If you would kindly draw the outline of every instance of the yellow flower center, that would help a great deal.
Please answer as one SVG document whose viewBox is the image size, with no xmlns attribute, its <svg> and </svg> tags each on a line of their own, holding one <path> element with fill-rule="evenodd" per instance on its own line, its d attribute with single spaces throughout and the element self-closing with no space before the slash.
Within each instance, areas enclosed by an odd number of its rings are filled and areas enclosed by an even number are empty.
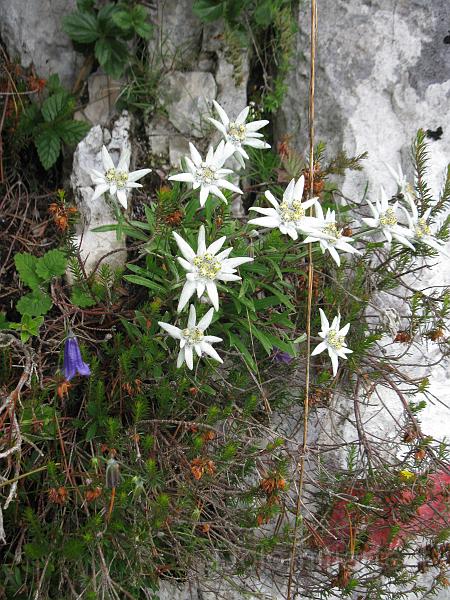
<svg viewBox="0 0 450 600">
<path fill-rule="evenodd" d="M 208 253 L 203 255 L 195 257 L 193 262 L 198 271 L 198 274 L 202 277 L 208 279 L 213 280 L 219 272 L 221 268 L 221 263 L 211 254 Z"/>
<path fill-rule="evenodd" d="M 336 350 L 339 350 L 343 348 L 345 342 L 345 338 L 344 336 L 340 336 L 336 330 L 330 330 L 327 335 L 327 341 L 330 346 Z"/>
<path fill-rule="evenodd" d="M 197 177 L 199 181 L 203 184 L 209 185 L 213 183 L 216 179 L 216 168 L 209 166 L 205 163 L 201 163 L 203 164 L 197 170 Z"/>
<path fill-rule="evenodd" d="M 415 226 L 415 231 L 417 238 L 421 239 L 422 238 L 427 235 L 431 235 L 431 230 L 424 218 L 420 218 Z"/>
<path fill-rule="evenodd" d="M 388 208 L 380 217 L 380 224 L 384 226 L 392 226 L 396 225 L 398 221 L 394 211 L 392 208 Z"/>
<path fill-rule="evenodd" d="M 128 173 L 124 171 L 119 171 L 114 168 L 106 170 L 105 177 L 106 181 L 111 184 L 115 183 L 119 189 L 125 188 L 128 181 Z"/>
<path fill-rule="evenodd" d="M 234 141 L 238 142 L 242 142 L 246 137 L 246 128 L 244 124 L 238 124 L 233 122 L 229 124 L 228 130 L 228 134 L 230 138 Z"/>
<path fill-rule="evenodd" d="M 182 331 L 183 335 L 186 340 L 187 343 L 191 345 L 194 344 L 201 342 L 204 337 L 203 333 L 204 332 L 197 327 L 193 327 L 195 328 L 187 328 Z"/>
<path fill-rule="evenodd" d="M 328 223 L 328 224 L 324 226 L 323 231 L 328 235 L 336 239 L 336 240 L 342 237 L 342 234 L 338 229 L 335 223 Z"/>
<path fill-rule="evenodd" d="M 291 203 L 284 201 L 280 204 L 279 213 L 281 217 L 284 222 L 295 222 L 300 220 L 305 216 L 305 211 L 300 200 L 295 200 Z"/>
</svg>

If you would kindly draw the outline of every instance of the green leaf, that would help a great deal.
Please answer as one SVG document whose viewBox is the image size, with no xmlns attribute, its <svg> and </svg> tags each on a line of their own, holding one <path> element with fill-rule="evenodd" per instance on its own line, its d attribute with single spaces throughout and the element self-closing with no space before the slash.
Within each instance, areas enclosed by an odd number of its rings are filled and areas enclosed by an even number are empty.
<svg viewBox="0 0 450 600">
<path fill-rule="evenodd" d="M 124 275 L 124 279 L 130 282 L 135 284 L 144 286 L 154 291 L 159 294 L 166 294 L 165 288 L 143 277 L 136 275 Z"/>
<path fill-rule="evenodd" d="M 196 16 L 200 19 L 206 22 L 210 22 L 219 19 L 223 16 L 224 8 L 225 3 L 221 0 L 195 0 L 193 7 L 193 11 Z"/>
<path fill-rule="evenodd" d="M 80 12 L 89 12 L 93 11 L 95 3 L 95 0 L 77 0 L 77 7 Z"/>
<path fill-rule="evenodd" d="M 41 290 L 35 289 L 32 293 L 22 296 L 17 303 L 16 307 L 19 313 L 23 315 L 27 314 L 32 317 L 44 315 L 49 311 L 52 306 L 52 301 L 49 295 L 40 291 Z"/>
<path fill-rule="evenodd" d="M 47 80 L 46 87 L 49 93 L 50 94 L 54 94 L 58 92 L 63 91 L 64 89 L 61 84 L 59 76 L 57 73 L 52 73 Z"/>
<path fill-rule="evenodd" d="M 83 139 L 90 129 L 91 125 L 83 121 L 73 120 L 68 120 L 63 122 L 56 125 L 55 129 L 58 134 L 63 141 L 65 143 L 69 145 L 75 145 Z"/>
<path fill-rule="evenodd" d="M 67 107 L 67 93 L 63 91 L 54 94 L 48 97 L 43 103 L 41 111 L 45 121 L 48 122 L 54 121 L 57 117 L 63 115 Z"/>
<path fill-rule="evenodd" d="M 16 268 L 23 283 L 31 288 L 38 288 L 41 283 L 41 279 L 38 275 L 36 271 L 38 260 L 36 257 L 28 253 L 17 253 L 14 258 Z"/>
<path fill-rule="evenodd" d="M 112 17 L 113 21 L 119 28 L 124 30 L 128 30 L 133 28 L 133 23 L 132 12 L 128 10 L 124 9 L 120 9 L 115 12 Z"/>
<path fill-rule="evenodd" d="M 70 300 L 72 304 L 81 308 L 85 308 L 90 307 L 96 304 L 96 302 L 91 295 L 78 286 L 73 286 L 72 292 Z"/>
<path fill-rule="evenodd" d="M 35 137 L 34 141 L 38 154 L 40 160 L 43 166 L 47 170 L 49 169 L 54 165 L 58 158 L 60 153 L 60 139 L 57 133 L 51 129 L 46 129 L 37 136 Z"/>
<path fill-rule="evenodd" d="M 137 35 L 146 40 L 149 40 L 152 36 L 153 31 L 153 27 L 151 23 L 145 22 L 134 23 L 134 29 Z"/>
<path fill-rule="evenodd" d="M 129 58 L 129 54 L 128 49 L 125 43 L 116 39 L 108 37 L 97 41 L 95 47 L 96 56 L 106 73 L 114 78 L 119 78 L 123 73 Z M 98 45 L 100 49 L 96 49 Z"/>
<path fill-rule="evenodd" d="M 266 0 L 259 4 L 256 9 L 253 16 L 256 23 L 264 27 L 268 27 L 272 21 L 272 0 Z"/>
<path fill-rule="evenodd" d="M 83 44 L 90 44 L 96 41 L 99 36 L 96 16 L 88 12 L 75 12 L 63 18 L 63 29 L 73 41 Z"/>
<path fill-rule="evenodd" d="M 49 251 L 42 257 L 38 259 L 36 271 L 39 276 L 46 281 L 50 281 L 54 277 L 64 275 L 67 267 L 67 259 L 64 253 L 59 250 L 55 249 Z"/>
<path fill-rule="evenodd" d="M 20 323 L 12 323 L 11 326 L 12 329 L 20 330 L 20 335 L 21 341 L 25 343 L 29 340 L 31 336 L 38 335 L 39 329 L 44 321 L 44 317 L 40 316 L 33 318 L 30 315 L 24 314 L 22 318 Z"/>
<path fill-rule="evenodd" d="M 101 65 L 105 64 L 111 57 L 112 50 L 111 49 L 110 40 L 107 38 L 101 38 L 96 41 L 95 46 L 95 56 Z"/>
</svg>

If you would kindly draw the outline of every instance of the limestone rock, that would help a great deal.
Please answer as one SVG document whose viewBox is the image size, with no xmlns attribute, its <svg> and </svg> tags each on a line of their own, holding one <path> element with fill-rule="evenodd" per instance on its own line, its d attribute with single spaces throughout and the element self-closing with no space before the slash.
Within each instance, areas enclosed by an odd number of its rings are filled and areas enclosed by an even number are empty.
<svg viewBox="0 0 450 600">
<path fill-rule="evenodd" d="M 27 67 L 33 64 L 38 75 L 46 78 L 52 73 L 58 73 L 63 84 L 71 88 L 77 72 L 83 61 L 83 57 L 73 49 L 72 41 L 62 30 L 62 18 L 76 8 L 76 0 L 0 0 L 0 35 L 12 60 L 18 55 L 22 66 Z"/>
<path fill-rule="evenodd" d="M 444 127 L 442 139 L 432 143 L 434 191 L 442 179 L 442 171 L 450 153 L 450 124 L 447 117 L 450 98 L 450 50 L 444 39 L 448 32 L 448 2 L 444 0 L 429 2 L 422 0 L 323 0 L 320 5 L 316 78 L 316 139 L 326 140 L 331 153 L 343 147 L 352 155 L 368 150 L 369 154 L 363 173 L 352 173 L 347 176 L 343 188 L 344 194 L 357 200 L 361 197 L 366 180 L 374 192 L 381 182 L 393 192 L 396 186 L 389 180 L 383 160 L 394 165 L 400 160 L 407 166 L 411 141 L 419 128 L 436 130 L 440 126 Z M 297 60 L 288 78 L 287 94 L 276 124 L 279 138 L 283 133 L 293 134 L 300 151 L 306 150 L 308 133 L 307 116 L 309 67 L 307 60 Z M 308 56 L 309 40 L 309 12 L 303 8 L 299 17 L 296 56 Z"/>
<path fill-rule="evenodd" d="M 163 62 L 173 62 L 177 65 L 185 67 L 195 62 L 201 43 L 203 26 L 201 22 L 192 11 L 193 0 L 159 0 L 152 12 L 152 21 L 157 24 L 155 34 L 149 42 L 150 51 L 157 56 L 162 58 Z"/>
<path fill-rule="evenodd" d="M 81 257 L 85 262 L 85 268 L 88 274 L 96 266 L 99 260 L 110 252 L 115 251 L 101 263 L 107 264 L 114 268 L 122 267 L 126 261 L 125 241 L 116 239 L 116 232 L 93 232 L 94 228 L 114 222 L 114 214 L 104 195 L 92 202 L 94 190 L 89 172 L 92 167 L 102 171 L 101 148 L 106 143 L 113 160 L 117 161 L 122 150 L 130 147 L 129 132 L 130 122 L 128 114 L 125 110 L 120 118 L 116 121 L 111 132 L 102 129 L 100 125 L 93 127 L 88 134 L 78 145 L 74 155 L 71 183 L 81 217 L 76 234 L 76 240 L 79 245 Z"/>
<path fill-rule="evenodd" d="M 211 73 L 198 71 L 188 72 L 174 71 L 164 78 L 163 87 L 167 100 L 167 108 L 170 121 L 180 133 L 199 138 L 203 137 L 206 127 L 210 128 L 205 118 L 210 114 L 211 101 L 216 98 L 217 88 L 214 78 Z"/>
<path fill-rule="evenodd" d="M 115 104 L 119 95 L 122 83 L 99 71 L 89 76 L 88 83 L 89 102 L 83 111 L 86 118 L 93 124 L 107 125 L 115 111 Z"/>
</svg>

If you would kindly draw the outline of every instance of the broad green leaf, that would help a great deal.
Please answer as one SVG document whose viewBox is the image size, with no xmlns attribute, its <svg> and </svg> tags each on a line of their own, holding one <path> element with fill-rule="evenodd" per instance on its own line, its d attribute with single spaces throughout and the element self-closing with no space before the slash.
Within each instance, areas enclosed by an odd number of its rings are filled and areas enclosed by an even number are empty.
<svg viewBox="0 0 450 600">
<path fill-rule="evenodd" d="M 50 281 L 54 277 L 61 276 L 65 273 L 67 266 L 67 259 L 65 255 L 61 250 L 53 249 L 48 252 L 37 261 L 36 271 L 39 276 L 46 281 Z"/>
<path fill-rule="evenodd" d="M 45 121 L 49 122 L 53 121 L 64 113 L 67 107 L 67 93 L 63 91 L 54 94 L 48 97 L 43 103 L 41 111 Z"/>
<path fill-rule="evenodd" d="M 96 41 L 95 46 L 95 56 L 101 65 L 104 65 L 111 57 L 112 51 L 110 42 L 109 38 L 101 38 Z"/>
<path fill-rule="evenodd" d="M 196 0 L 194 4 L 192 9 L 195 15 L 200 19 L 207 22 L 213 21 L 219 19 L 223 16 L 224 7 L 225 3 L 221 0 Z"/>
<path fill-rule="evenodd" d="M 83 139 L 90 129 L 91 125 L 83 121 L 73 120 L 68 120 L 57 124 L 55 129 L 58 134 L 63 141 L 65 143 L 69 145 L 75 145 Z"/>
<path fill-rule="evenodd" d="M 37 136 L 34 141 L 38 154 L 40 160 L 43 166 L 47 170 L 49 169 L 54 165 L 58 158 L 60 153 L 60 139 L 57 133 L 51 129 L 46 129 Z"/>
<path fill-rule="evenodd" d="M 38 288 L 42 281 L 36 271 L 38 258 L 28 253 L 17 253 L 14 258 L 16 268 L 23 283 L 31 288 Z"/>
<path fill-rule="evenodd" d="M 132 283 L 146 287 L 160 294 L 165 294 L 166 292 L 164 288 L 150 280 L 140 276 L 136 275 L 124 275 L 124 279 Z"/>
<path fill-rule="evenodd" d="M 29 294 L 22 296 L 17 303 L 16 307 L 19 313 L 23 315 L 26 314 L 33 317 L 44 315 L 49 311 L 52 306 L 52 301 L 49 295 L 37 289 Z"/>
<path fill-rule="evenodd" d="M 73 41 L 83 44 L 90 44 L 94 42 L 98 39 L 99 35 L 96 16 L 88 12 L 76 12 L 63 18 L 63 29 Z"/>
<path fill-rule="evenodd" d="M 124 72 L 129 56 L 128 48 L 125 43 L 117 39 L 110 37 L 107 38 L 109 56 L 104 62 L 99 61 L 105 72 L 115 78 L 119 78 Z M 96 54 L 97 52 L 97 47 L 98 41 L 96 44 Z M 107 56 L 104 52 L 102 56 Z"/>
<path fill-rule="evenodd" d="M 120 9 L 115 12 L 112 17 L 115 24 L 119 27 L 124 30 L 128 30 L 133 28 L 133 22 L 132 11 L 124 9 Z"/>
</svg>

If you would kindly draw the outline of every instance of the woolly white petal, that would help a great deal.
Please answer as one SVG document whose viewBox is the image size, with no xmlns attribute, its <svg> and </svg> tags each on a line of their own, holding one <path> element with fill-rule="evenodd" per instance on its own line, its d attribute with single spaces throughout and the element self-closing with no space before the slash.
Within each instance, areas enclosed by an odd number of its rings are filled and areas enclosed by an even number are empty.
<svg viewBox="0 0 450 600">
<path fill-rule="evenodd" d="M 318 344 L 311 354 L 311 356 L 314 356 L 319 354 L 324 351 L 327 347 L 327 346 L 326 342 L 322 342 Z"/>
<path fill-rule="evenodd" d="M 248 105 L 247 107 L 246 107 L 242 110 L 236 118 L 235 122 L 237 123 L 235 124 L 243 124 L 245 121 L 248 115 L 250 109 Z"/>
<path fill-rule="evenodd" d="M 197 326 L 202 331 L 206 330 L 209 326 L 211 324 L 214 312 L 214 308 L 212 308 L 208 310 L 208 311 L 200 320 Z"/>
<path fill-rule="evenodd" d="M 182 339 L 182 334 L 180 329 L 179 328 L 168 323 L 162 322 L 158 322 L 159 326 L 163 329 L 172 337 L 176 339 Z"/>
<path fill-rule="evenodd" d="M 216 285 L 213 281 L 208 281 L 206 284 L 206 289 L 208 296 L 216 311 L 219 310 L 219 300 L 218 293 Z"/>
<path fill-rule="evenodd" d="M 141 170 L 134 171 L 128 174 L 128 181 L 133 182 L 134 182 L 151 172 L 151 169 L 139 169 Z"/>
<path fill-rule="evenodd" d="M 204 341 L 202 341 L 201 344 L 202 351 L 206 354 L 220 363 L 224 363 L 222 359 L 216 351 L 211 345 Z"/>
<path fill-rule="evenodd" d="M 181 252 L 186 260 L 192 262 L 196 255 L 194 251 L 184 239 L 176 232 L 172 232 L 174 238 Z"/>
<path fill-rule="evenodd" d="M 186 280 L 181 293 L 177 310 L 179 313 L 184 307 L 195 292 L 196 288 L 196 283 Z"/>
<path fill-rule="evenodd" d="M 189 308 L 189 313 L 187 326 L 188 328 L 192 328 L 195 326 L 196 322 L 196 312 L 195 307 L 192 303 Z"/>
<path fill-rule="evenodd" d="M 185 351 L 184 347 L 182 348 L 181 348 L 177 358 L 177 368 L 180 368 L 184 362 L 185 360 Z"/>
<path fill-rule="evenodd" d="M 229 124 L 229 119 L 225 111 L 222 107 L 217 101 L 213 100 L 213 103 L 216 110 L 224 126 L 227 127 Z"/>
<path fill-rule="evenodd" d="M 123 189 L 121 189 L 117 191 L 117 198 L 120 204 L 126 209 L 127 209 L 127 194 L 125 190 Z"/>
<path fill-rule="evenodd" d="M 108 171 L 109 169 L 113 169 L 115 168 L 114 163 L 108 151 L 104 145 L 101 150 L 102 160 L 105 171 Z"/>
<path fill-rule="evenodd" d="M 193 368 L 193 351 L 191 346 L 187 346 L 184 348 L 185 356 L 185 361 L 187 366 L 191 371 Z"/>
</svg>

